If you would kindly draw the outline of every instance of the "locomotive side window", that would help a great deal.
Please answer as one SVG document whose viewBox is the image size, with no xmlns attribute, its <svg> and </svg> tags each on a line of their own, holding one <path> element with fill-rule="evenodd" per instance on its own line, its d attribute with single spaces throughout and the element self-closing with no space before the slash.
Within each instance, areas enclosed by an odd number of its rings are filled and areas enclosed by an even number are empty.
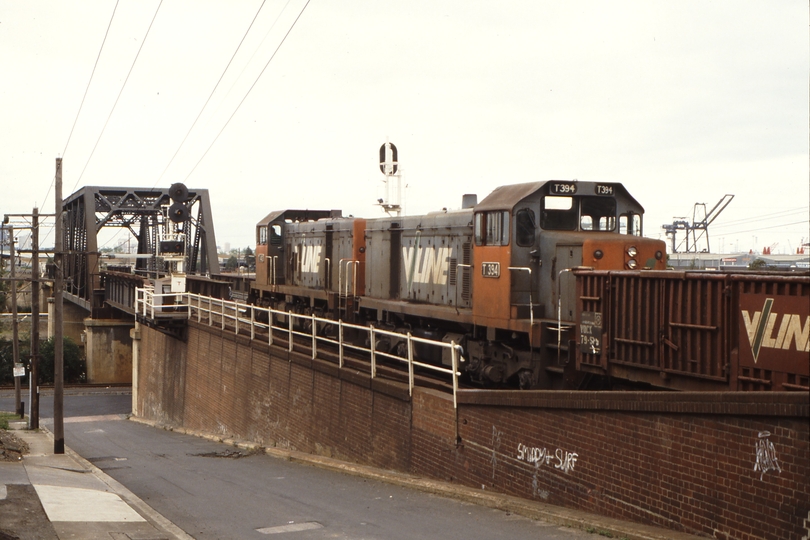
<svg viewBox="0 0 810 540">
<path fill-rule="evenodd" d="M 476 245 L 508 245 L 509 239 L 509 219 L 510 215 L 508 211 L 495 211 L 491 212 L 480 212 L 475 215 L 475 239 Z"/>
<path fill-rule="evenodd" d="M 282 245 L 281 225 L 279 224 L 274 224 L 270 226 L 270 245 Z"/>
<path fill-rule="evenodd" d="M 535 219 L 534 212 L 527 208 L 525 208 L 518 211 L 516 215 L 516 244 L 523 247 L 529 247 L 534 244 L 535 234 Z"/>
<path fill-rule="evenodd" d="M 584 231 L 614 231 L 616 224 L 616 202 L 614 198 L 598 197 L 582 197 L 580 204 L 580 229 Z"/>
<path fill-rule="evenodd" d="M 577 210 L 572 197 L 562 196 L 545 196 L 543 199 L 541 215 L 541 228 L 548 230 L 575 230 L 577 226 Z"/>
<path fill-rule="evenodd" d="M 630 213 L 621 215 L 619 219 L 619 233 L 637 236 L 641 236 L 642 234 L 641 215 L 631 212 Z"/>
<path fill-rule="evenodd" d="M 257 244 L 262 245 L 267 244 L 267 226 L 261 226 L 257 228 Z"/>
</svg>

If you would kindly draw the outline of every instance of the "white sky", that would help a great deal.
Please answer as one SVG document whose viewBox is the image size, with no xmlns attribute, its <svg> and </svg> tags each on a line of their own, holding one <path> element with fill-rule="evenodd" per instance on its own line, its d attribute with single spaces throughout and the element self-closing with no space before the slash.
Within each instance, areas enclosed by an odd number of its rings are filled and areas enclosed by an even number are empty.
<svg viewBox="0 0 810 540">
<path fill-rule="evenodd" d="M 253 246 L 254 224 L 272 210 L 287 208 L 341 208 L 345 213 L 372 218 L 383 214 L 374 204 L 382 189 L 377 150 L 387 137 L 398 146 L 408 214 L 459 207 L 463 193 L 478 193 L 479 200 L 500 184 L 551 179 L 621 181 L 646 209 L 645 235 L 664 238 L 660 225 L 682 215 L 691 220 L 694 202 L 712 207 L 726 192 L 737 196 L 710 228 L 713 251 L 756 250 L 778 242 L 774 252 L 791 252 L 810 237 L 809 110 L 810 42 L 807 0 L 653 1 L 522 0 L 497 2 L 477 0 L 312 0 L 271 62 L 267 62 L 307 0 L 267 0 L 247 39 L 185 144 L 180 145 L 257 12 L 261 1 L 164 0 L 133 69 L 132 65 L 160 0 L 120 0 L 75 130 L 68 139 L 114 9 L 115 1 L 0 0 L 0 213 L 53 212 L 53 160 L 64 152 L 64 196 L 84 186 L 166 187 L 175 182 L 210 190 L 218 245 Z M 209 147 L 243 98 L 244 102 L 208 152 Z"/>
</svg>

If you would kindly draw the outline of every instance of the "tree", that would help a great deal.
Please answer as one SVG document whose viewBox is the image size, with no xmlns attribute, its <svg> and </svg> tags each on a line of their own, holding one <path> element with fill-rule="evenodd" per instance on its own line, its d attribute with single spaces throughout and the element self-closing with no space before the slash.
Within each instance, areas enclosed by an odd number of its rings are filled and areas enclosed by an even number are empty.
<svg viewBox="0 0 810 540">
<path fill-rule="evenodd" d="M 755 258 L 750 264 L 749 262 L 748 268 L 754 270 L 759 269 L 761 270 L 767 268 L 767 262 L 764 260 L 760 258 Z"/>
<path fill-rule="evenodd" d="M 225 264 L 225 269 L 228 270 L 235 270 L 238 266 L 238 261 L 235 255 L 231 255 L 227 260 Z"/>
</svg>

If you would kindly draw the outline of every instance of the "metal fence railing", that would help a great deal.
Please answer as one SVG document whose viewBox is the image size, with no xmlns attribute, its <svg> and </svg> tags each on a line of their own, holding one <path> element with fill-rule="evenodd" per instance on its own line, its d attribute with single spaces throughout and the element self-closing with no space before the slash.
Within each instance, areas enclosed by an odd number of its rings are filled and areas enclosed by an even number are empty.
<svg viewBox="0 0 810 540">
<path fill-rule="evenodd" d="M 457 406 L 459 367 L 464 360 L 461 346 L 453 341 L 447 342 L 431 340 L 414 336 L 410 332 L 403 333 L 367 326 L 358 325 L 289 311 L 284 311 L 190 293 L 172 293 L 156 294 L 151 287 L 136 289 L 136 314 L 153 320 L 187 318 L 239 334 L 248 332 L 251 340 L 263 339 L 272 347 L 279 337 L 286 340 L 290 353 L 296 347 L 309 349 L 312 358 L 331 361 L 334 355 L 324 355 L 323 346 L 329 344 L 336 348 L 338 365 L 343 368 L 347 351 L 369 356 L 371 378 L 377 378 L 377 367 L 380 359 L 386 359 L 403 365 L 407 368 L 409 392 L 411 396 L 415 385 L 414 368 L 451 376 L 454 408 Z M 416 358 L 415 347 L 438 348 L 443 357 L 449 354 L 450 367 L 424 362 Z M 384 338 L 404 344 L 405 357 L 377 349 L 378 340 Z M 357 344 L 356 335 L 364 335 L 367 346 Z M 355 335 L 354 341 L 343 338 L 348 330 Z M 303 338 L 296 342 L 295 337 Z"/>
</svg>

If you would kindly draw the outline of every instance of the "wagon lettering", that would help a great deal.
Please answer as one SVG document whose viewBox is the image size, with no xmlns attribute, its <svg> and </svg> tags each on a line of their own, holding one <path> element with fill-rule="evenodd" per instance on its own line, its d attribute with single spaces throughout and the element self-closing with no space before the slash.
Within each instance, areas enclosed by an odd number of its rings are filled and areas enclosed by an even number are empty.
<svg viewBox="0 0 810 540">
<path fill-rule="evenodd" d="M 810 316 L 806 316 L 803 321 L 801 315 L 787 313 L 781 315 L 773 311 L 774 298 L 766 298 L 762 310 L 751 313 L 747 310 L 741 309 L 741 313 L 755 363 L 762 348 L 789 350 L 793 347 L 798 351 L 810 352 Z"/>
</svg>

